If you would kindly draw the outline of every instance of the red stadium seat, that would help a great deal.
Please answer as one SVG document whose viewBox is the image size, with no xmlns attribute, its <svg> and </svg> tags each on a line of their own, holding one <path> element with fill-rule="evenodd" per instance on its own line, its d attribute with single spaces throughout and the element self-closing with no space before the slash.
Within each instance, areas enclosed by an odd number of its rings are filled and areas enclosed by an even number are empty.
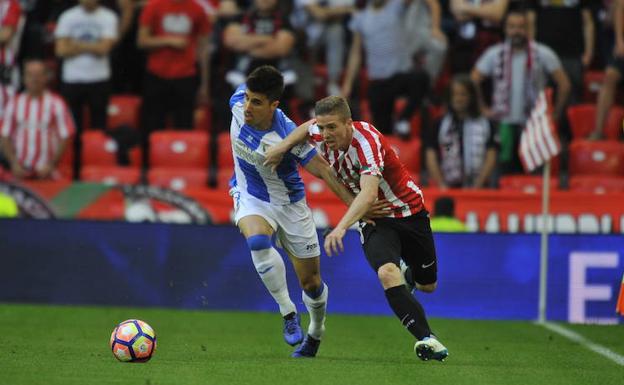
<svg viewBox="0 0 624 385">
<path fill-rule="evenodd" d="M 151 167 L 184 168 L 207 168 L 209 160 L 209 138 L 207 133 L 203 131 L 178 131 L 166 130 L 152 133 L 150 137 L 150 152 L 149 157 Z"/>
<path fill-rule="evenodd" d="M 158 167 L 150 169 L 148 173 L 148 184 L 168 188 L 179 191 L 183 191 L 190 188 L 199 188 L 207 186 L 207 180 L 208 176 L 207 169 L 201 168 L 173 168 Z"/>
<path fill-rule="evenodd" d="M 116 155 L 118 147 L 116 141 L 101 131 L 87 131 L 82 134 L 82 166 L 88 166 L 92 165 L 99 166 L 117 166 L 117 160 Z M 141 162 L 140 148 L 133 148 L 130 152 L 130 162 L 132 166 L 139 166 Z"/>
<path fill-rule="evenodd" d="M 598 194 L 620 192 L 624 192 L 624 177 L 617 177 L 586 175 L 582 175 L 578 176 L 574 176 L 570 178 L 570 190 L 576 192 L 592 192 Z"/>
<path fill-rule="evenodd" d="M 139 182 L 140 176 L 140 169 L 129 167 L 105 166 L 87 166 L 82 168 L 81 175 L 82 181 L 94 182 L 98 182 L 106 184 L 134 184 Z"/>
<path fill-rule="evenodd" d="M 582 104 L 580 105 L 572 106 L 567 109 L 567 114 L 574 139 L 584 139 L 594 130 L 596 111 L 595 105 L 591 104 Z M 604 128 L 604 134 L 607 139 L 617 140 L 621 136 L 622 128 L 622 123 L 624 119 L 624 108 L 617 106 L 610 108 Z"/>
<path fill-rule="evenodd" d="M 543 185 L 543 179 L 541 175 L 508 175 L 500 177 L 499 183 L 500 189 L 506 191 L 519 191 L 529 194 L 534 194 L 541 193 Z M 551 177 L 550 182 L 550 189 L 555 190 L 559 189 L 558 179 L 555 177 Z"/>
<path fill-rule="evenodd" d="M 569 158 L 569 170 L 571 176 L 580 175 L 624 175 L 624 144 L 613 141 L 599 141 L 573 140 L 569 148 L 570 153 Z"/>
<path fill-rule="evenodd" d="M 128 126 L 137 129 L 140 127 L 140 120 L 141 98 L 133 95 L 113 95 L 110 99 L 107 112 L 108 116 L 108 119 L 107 123 L 108 129 L 115 129 L 121 126 Z"/>
<path fill-rule="evenodd" d="M 401 161 L 412 174 L 417 174 L 420 172 L 421 160 L 421 141 L 418 139 L 412 139 L 408 141 L 404 141 L 387 134 L 386 138 L 389 144 L 394 150 Z"/>
<path fill-rule="evenodd" d="M 219 134 L 218 139 L 218 155 L 217 160 L 219 169 L 226 168 L 234 168 L 234 163 L 232 155 L 232 150 L 230 136 L 230 132 L 224 132 Z"/>
</svg>

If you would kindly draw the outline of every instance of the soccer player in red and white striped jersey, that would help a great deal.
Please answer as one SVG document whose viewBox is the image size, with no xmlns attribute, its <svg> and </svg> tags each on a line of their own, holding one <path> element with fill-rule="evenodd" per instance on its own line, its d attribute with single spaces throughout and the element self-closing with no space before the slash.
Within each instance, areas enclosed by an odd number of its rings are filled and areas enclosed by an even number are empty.
<svg viewBox="0 0 624 385">
<path fill-rule="evenodd" d="M 356 196 L 339 223 L 325 238 L 325 250 L 329 256 L 343 250 L 342 239 L 350 226 L 360 220 L 364 252 L 369 263 L 376 272 L 385 292 L 388 303 L 407 330 L 417 339 L 414 349 L 418 357 L 424 360 L 434 359 L 442 361 L 448 356 L 448 351 L 431 332 L 423 308 L 406 286 L 404 282 L 413 283 L 421 291 L 430 293 L 435 290 L 437 283 L 437 258 L 428 213 L 424 207 L 422 193 L 382 134 L 369 123 L 352 121 L 349 107 L 344 97 L 330 96 L 317 102 L 315 107 L 316 121 L 305 124 L 299 127 L 280 143 L 267 151 L 265 165 L 274 166 L 284 153 L 298 143 L 309 138 L 316 144 L 319 151 L 333 168 L 339 180 Z M 386 217 L 375 219 L 375 224 L 361 221 L 378 199 L 388 201 L 391 205 Z M 402 273 L 401 266 L 403 261 L 405 268 Z"/>
<path fill-rule="evenodd" d="M 32 60 L 25 63 L 24 68 L 24 74 L 25 92 L 16 95 L 8 104 L 2 120 L 2 127 L 0 131 L 0 137 L 3 151 L 11 165 L 13 175 L 18 178 L 55 178 L 59 176 L 56 171 L 56 167 L 69 141 L 75 130 L 73 119 L 65 103 L 61 97 L 47 90 L 48 71 L 44 63 L 38 60 Z"/>
<path fill-rule="evenodd" d="M 17 77 L 15 71 L 16 60 L 20 37 L 25 18 L 22 16 L 20 4 L 17 0 L 0 0 L 0 117 L 1 117 L 5 106 L 14 95 L 16 88 L 16 81 Z"/>
</svg>

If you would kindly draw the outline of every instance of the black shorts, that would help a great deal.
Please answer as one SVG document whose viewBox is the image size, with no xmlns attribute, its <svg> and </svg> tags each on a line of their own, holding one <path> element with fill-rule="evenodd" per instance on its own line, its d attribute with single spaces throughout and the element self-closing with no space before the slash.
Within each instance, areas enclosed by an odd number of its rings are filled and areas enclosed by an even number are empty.
<svg viewBox="0 0 624 385">
<path fill-rule="evenodd" d="M 433 236 L 427 211 L 424 210 L 414 215 L 403 218 L 384 218 L 375 220 L 376 226 L 367 224 L 361 229 L 363 248 L 366 258 L 375 272 L 384 264 L 393 263 L 399 267 L 401 258 L 411 268 L 414 281 L 423 285 L 435 283 L 437 279 L 437 260 Z"/>
</svg>

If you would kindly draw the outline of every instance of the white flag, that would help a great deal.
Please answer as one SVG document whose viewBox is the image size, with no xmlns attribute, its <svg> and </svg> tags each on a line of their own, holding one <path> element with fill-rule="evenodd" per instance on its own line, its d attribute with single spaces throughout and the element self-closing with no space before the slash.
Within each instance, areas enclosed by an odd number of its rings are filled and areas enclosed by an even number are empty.
<svg viewBox="0 0 624 385">
<path fill-rule="evenodd" d="M 523 164 L 525 171 L 530 172 L 532 171 L 560 153 L 561 147 L 556 130 L 555 125 L 552 120 L 551 114 L 552 108 L 544 90 L 539 95 L 536 101 L 535 106 L 531 112 L 521 136 L 519 150 L 519 156 Z"/>
</svg>

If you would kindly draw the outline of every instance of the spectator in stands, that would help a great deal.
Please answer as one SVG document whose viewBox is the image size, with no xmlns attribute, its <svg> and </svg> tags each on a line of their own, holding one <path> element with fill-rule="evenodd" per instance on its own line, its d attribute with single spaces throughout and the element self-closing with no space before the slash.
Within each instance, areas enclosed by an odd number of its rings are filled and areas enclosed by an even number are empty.
<svg viewBox="0 0 624 385">
<path fill-rule="evenodd" d="M 477 88 L 467 75 L 458 75 L 452 81 L 449 88 L 447 104 L 449 110 L 430 131 L 425 134 L 426 162 L 427 170 L 432 181 L 441 189 L 466 187 L 473 188 L 481 188 L 486 187 L 496 165 L 496 157 L 499 144 L 494 125 L 480 114 Z"/>
<path fill-rule="evenodd" d="M 434 211 L 430 223 L 432 232 L 466 232 L 466 225 L 460 220 L 455 217 L 455 200 L 451 197 L 441 196 L 434 201 Z"/>
<path fill-rule="evenodd" d="M 429 89 L 429 79 L 425 71 L 414 69 L 411 57 L 412 52 L 406 45 L 408 40 L 403 23 L 408 1 L 402 0 L 374 0 L 363 9 L 355 13 L 350 24 L 353 34 L 347 67 L 342 88 L 342 96 L 350 97 L 354 83 L 358 80 L 362 58 L 362 49 L 364 50 L 369 78 L 368 98 L 372 114 L 373 125 L 384 134 L 395 132 L 404 137 L 409 136 L 411 128 L 409 122 L 416 109 L 420 106 Z M 400 96 L 407 96 L 407 103 L 393 125 L 395 101 Z"/>
<path fill-rule="evenodd" d="M 501 29 L 501 24 L 511 0 L 450 0 L 450 9 L 457 22 L 457 33 L 451 44 L 451 69 L 453 73 L 461 73 L 470 71 L 476 60 L 488 47 L 501 41 L 503 37 Z"/>
<path fill-rule="evenodd" d="M 142 91 L 142 82 L 144 77 L 145 57 L 144 52 L 138 48 L 137 44 L 138 24 L 138 19 L 142 9 L 144 0 L 101 0 L 103 5 L 115 11 L 119 18 L 119 36 L 118 41 L 111 54 L 111 60 L 113 72 L 112 77 L 112 87 L 113 93 L 129 93 L 140 94 Z"/>
<path fill-rule="evenodd" d="M 325 48 L 325 58 L 327 66 L 328 82 L 326 91 L 328 95 L 340 95 L 339 83 L 344 65 L 346 50 L 346 31 L 344 21 L 355 11 L 355 0 L 295 0 L 296 8 L 303 13 L 300 22 L 305 29 L 307 40 L 307 45 L 312 51 L 314 62 L 321 46 Z"/>
<path fill-rule="evenodd" d="M 17 178 L 30 178 L 41 179 L 57 178 L 61 177 L 56 169 L 69 140 L 75 130 L 74 123 L 66 104 L 60 96 L 48 91 L 47 84 L 50 74 L 43 62 L 39 60 L 29 60 L 24 63 L 24 77 L 25 91 L 15 96 L 7 105 L 6 112 L 2 120 L 2 128 L 0 132 L 0 139 L 4 153 L 9 161 L 13 176 Z"/>
<path fill-rule="evenodd" d="M 295 36 L 289 20 L 289 14 L 283 11 L 279 4 L 278 0 L 254 0 L 253 5 L 244 13 L 240 19 L 228 24 L 224 31 L 223 40 L 224 46 L 238 54 L 233 67 L 226 75 L 226 80 L 234 89 L 244 82 L 248 74 L 256 68 L 262 65 L 270 65 L 280 70 L 284 78 L 285 88 L 280 107 L 284 112 L 288 114 L 290 100 L 293 94 L 293 86 L 298 77 L 292 67 L 291 56 L 294 52 Z"/>
<path fill-rule="evenodd" d="M 517 150 L 522 129 L 539 92 L 544 89 L 550 76 L 558 88 L 553 119 L 557 122 L 562 113 L 570 91 L 570 83 L 555 53 L 546 46 L 528 39 L 526 12 L 519 10 L 513 10 L 508 13 L 505 23 L 506 41 L 490 48 L 481 56 L 472 72 L 472 79 L 479 86 L 487 76 L 492 78 L 492 108 L 485 108 L 485 103 L 481 101 L 485 116 L 493 118 L 499 123 L 499 132 L 501 143 L 501 150 L 499 159 L 502 173 L 522 173 L 522 167 Z"/>
<path fill-rule="evenodd" d="M 533 0 L 532 9 L 528 12 L 530 36 L 539 42 L 551 48 L 558 56 L 567 75 L 571 82 L 572 88 L 570 103 L 576 104 L 581 102 L 583 90 L 583 69 L 588 67 L 592 61 L 594 50 L 595 27 L 589 6 L 589 1 L 583 0 L 560 1 L 556 0 Z"/>
<path fill-rule="evenodd" d="M 612 56 L 606 68 L 603 83 L 600 89 L 596 106 L 596 119 L 594 129 L 590 135 L 590 139 L 596 140 L 603 139 L 604 136 L 603 131 L 606 118 L 609 111 L 613 103 L 617 87 L 621 80 L 624 72 L 624 0 L 614 0 L 614 16 L 613 14 L 615 45 L 613 48 Z"/>
<path fill-rule="evenodd" d="M 409 5 L 404 20 L 407 39 L 412 55 L 416 55 L 416 60 L 422 63 L 423 68 L 427 73 L 433 84 L 444 66 L 444 62 L 448 43 L 446 36 L 442 31 L 441 26 L 441 9 L 439 0 L 413 0 Z"/>
<path fill-rule="evenodd" d="M 172 114 L 174 129 L 192 129 L 196 102 L 203 103 L 208 102 L 209 76 L 209 43 L 211 27 L 205 10 L 194 0 L 151 0 L 144 8 L 140 17 L 138 40 L 139 47 L 148 51 L 147 73 L 144 84 L 143 117 L 143 124 L 147 134 L 155 130 L 165 128 L 167 115 Z M 197 63 L 199 63 L 199 80 L 197 74 Z"/>
<path fill-rule="evenodd" d="M 0 118 L 6 105 L 15 93 L 19 85 L 18 72 L 16 62 L 21 35 L 21 31 L 24 23 L 24 18 L 22 14 L 20 5 L 17 0 L 0 0 Z"/>
<path fill-rule="evenodd" d="M 83 112 L 85 105 L 89 107 L 90 127 L 101 130 L 106 129 L 107 110 L 110 92 L 111 69 L 109 55 L 117 39 L 118 33 L 118 18 L 110 9 L 100 6 L 98 0 L 80 0 L 79 4 L 67 10 L 60 15 L 55 33 L 55 47 L 56 55 L 63 59 L 61 92 L 68 104 L 78 128 L 76 138 L 74 142 L 74 155 L 73 175 L 76 180 L 80 178 L 81 141 L 80 136 L 84 128 Z"/>
</svg>

